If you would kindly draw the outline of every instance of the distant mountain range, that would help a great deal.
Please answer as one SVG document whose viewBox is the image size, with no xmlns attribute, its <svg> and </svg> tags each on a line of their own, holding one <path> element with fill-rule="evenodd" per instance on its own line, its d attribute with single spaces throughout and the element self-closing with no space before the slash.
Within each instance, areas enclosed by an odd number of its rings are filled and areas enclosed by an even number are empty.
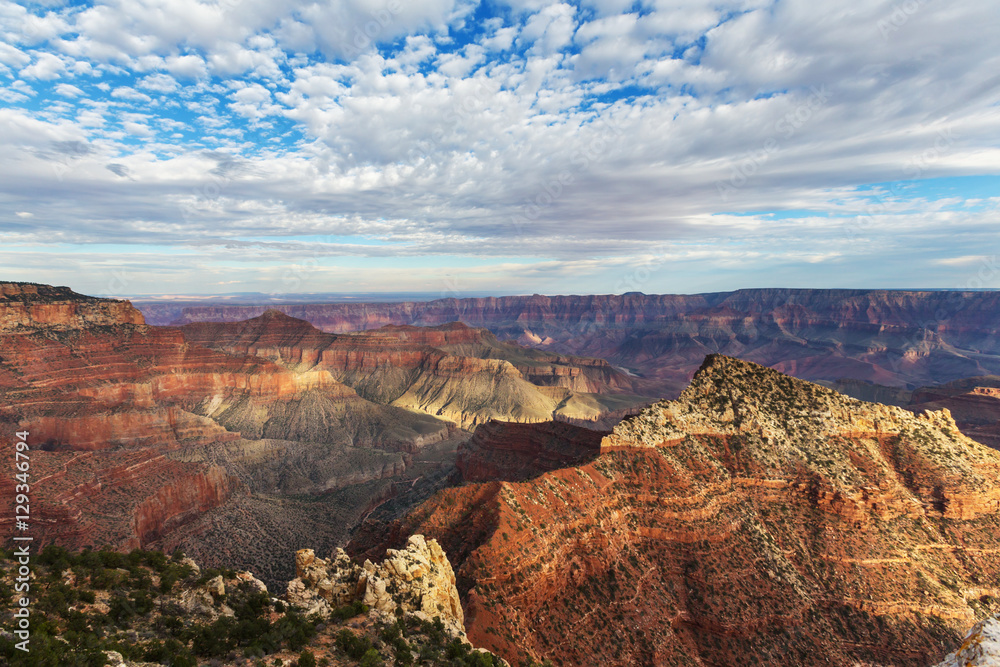
<svg viewBox="0 0 1000 667">
<path fill-rule="evenodd" d="M 500 339 L 554 352 L 602 358 L 637 375 L 636 392 L 668 398 L 679 394 L 707 354 L 722 353 L 770 366 L 804 379 L 830 381 L 848 378 L 908 389 L 982 375 L 1000 374 L 1000 296 L 999 292 L 751 289 L 699 295 L 657 295 L 523 296 L 432 300 L 427 302 L 178 306 L 167 303 L 138 305 L 151 323 L 160 324 L 247 320 L 272 308 L 306 321 L 327 332 L 359 331 L 389 325 L 433 326 L 455 321 L 488 329 Z"/>
</svg>

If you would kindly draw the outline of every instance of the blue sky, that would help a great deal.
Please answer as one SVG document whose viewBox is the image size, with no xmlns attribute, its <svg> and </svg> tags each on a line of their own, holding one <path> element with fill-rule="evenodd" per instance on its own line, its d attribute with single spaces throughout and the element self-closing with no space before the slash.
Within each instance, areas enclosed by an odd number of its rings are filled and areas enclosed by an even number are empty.
<svg viewBox="0 0 1000 667">
<path fill-rule="evenodd" d="M 942 2 L 667 1 L 403 0 L 135 0 L 21 3 L 0 2 L 0 278 L 62 284 L 93 294 L 268 292 L 584 293 L 713 291 L 749 287 L 1000 288 L 997 250 L 1000 192 L 1000 73 L 1000 15 L 992 1 Z"/>
</svg>

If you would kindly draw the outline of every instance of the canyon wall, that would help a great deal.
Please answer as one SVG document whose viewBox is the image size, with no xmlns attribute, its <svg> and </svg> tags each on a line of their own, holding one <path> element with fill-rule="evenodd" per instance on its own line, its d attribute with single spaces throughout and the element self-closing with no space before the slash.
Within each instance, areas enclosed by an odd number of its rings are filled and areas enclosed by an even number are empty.
<svg viewBox="0 0 1000 667">
<path fill-rule="evenodd" d="M 649 402 L 636 394 L 630 377 L 602 360 L 549 353 L 499 341 L 492 333 L 455 322 L 433 327 L 389 326 L 361 333 L 335 334 L 321 332 L 311 324 L 270 309 L 258 317 L 235 323 L 202 322 L 182 326 L 187 341 L 236 355 L 254 355 L 267 358 L 299 372 L 323 372 L 350 387 L 366 400 L 444 418 L 468 429 L 492 419 L 520 422 L 546 421 L 557 415 L 569 418 L 594 419 L 608 412 Z"/>
<path fill-rule="evenodd" d="M 898 407 L 864 403 L 750 362 L 710 355 L 677 401 L 662 401 L 621 422 L 601 442 L 598 456 L 571 466 L 525 476 L 516 464 L 506 478 L 492 460 L 507 460 L 530 428 L 539 442 L 551 438 L 540 425 L 517 426 L 509 433 L 484 434 L 469 453 L 491 480 L 443 490 L 398 521 L 364 525 L 347 549 L 357 555 L 376 554 L 417 532 L 440 541 L 455 569 L 470 639 L 514 662 L 544 656 L 575 665 L 927 665 L 957 647 L 970 624 L 1000 608 L 1000 454 L 962 435 L 946 409 L 917 415 Z"/>
<path fill-rule="evenodd" d="M 664 295 L 520 296 L 466 299 L 443 299 L 429 302 L 322 304 L 270 306 L 195 306 L 182 309 L 178 323 L 244 320 L 273 307 L 331 333 L 372 329 L 386 325 L 437 325 L 453 321 L 488 329 L 499 337 L 553 352 L 603 358 L 637 374 L 633 391 L 649 395 L 674 397 L 683 389 L 706 354 L 721 353 L 754 361 L 808 380 L 858 379 L 901 388 L 937 384 L 975 375 L 1000 374 L 1000 292 L 753 289 L 700 295 Z M 168 304 L 139 304 L 151 321 L 164 324 L 177 318 L 177 308 Z"/>
<path fill-rule="evenodd" d="M 327 493 L 400 475 L 408 468 L 408 453 L 454 436 L 455 426 L 433 417 L 368 402 L 325 370 L 293 370 L 257 356 L 227 354 L 188 342 L 179 329 L 147 326 L 141 314 L 126 302 L 85 297 L 65 288 L 9 282 L 0 286 L 0 430 L 29 432 L 31 451 L 32 518 L 36 541 L 80 549 L 90 545 L 123 548 L 163 545 L 176 533 L 199 534 L 206 516 L 231 504 L 280 503 L 284 494 Z M 0 491 L 12 497 L 15 489 L 9 476 L 0 479 Z M 361 506 L 385 491 L 372 487 Z M 10 517 L 0 519 L 0 525 L 13 523 Z M 225 543 L 224 534 L 212 539 Z"/>
</svg>

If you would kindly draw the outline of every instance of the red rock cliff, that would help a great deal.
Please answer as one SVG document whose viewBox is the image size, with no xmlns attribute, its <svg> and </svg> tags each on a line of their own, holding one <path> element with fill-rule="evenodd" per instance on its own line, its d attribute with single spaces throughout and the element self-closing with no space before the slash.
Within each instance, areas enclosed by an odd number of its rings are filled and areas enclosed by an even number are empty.
<svg viewBox="0 0 1000 667">
<path fill-rule="evenodd" d="M 589 463 L 544 473 L 526 481 L 473 484 L 443 491 L 389 528 L 361 529 L 348 551 L 373 554 L 415 532 L 435 537 L 455 565 L 470 639 L 514 661 L 545 656 L 573 665 L 926 665 L 955 647 L 972 621 L 997 607 L 1000 590 L 1000 454 L 961 435 L 946 410 L 917 416 L 900 408 L 866 404 L 751 363 L 713 355 L 677 401 L 658 403 L 619 424 L 602 442 L 600 455 Z M 500 455 L 511 445 L 493 439 Z"/>
</svg>

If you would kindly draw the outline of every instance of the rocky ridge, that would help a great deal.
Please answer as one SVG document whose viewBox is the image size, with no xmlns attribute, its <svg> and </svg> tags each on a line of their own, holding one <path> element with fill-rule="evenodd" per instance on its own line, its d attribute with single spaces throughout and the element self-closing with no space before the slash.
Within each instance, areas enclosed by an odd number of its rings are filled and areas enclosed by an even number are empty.
<svg viewBox="0 0 1000 667">
<path fill-rule="evenodd" d="M 958 645 L 970 624 L 1000 608 L 1000 499 L 995 482 L 1000 472 L 1000 454 L 962 435 L 946 409 L 916 415 L 901 408 L 868 404 L 755 364 L 717 355 L 708 357 L 679 400 L 658 403 L 622 422 L 601 442 L 600 455 L 587 463 L 542 473 L 525 481 L 499 480 L 443 490 L 394 525 L 361 529 L 347 549 L 359 557 L 399 543 L 414 532 L 438 539 L 453 561 L 471 640 L 514 661 L 543 655 L 573 665 L 835 665 L 882 664 L 922 666 Z"/>
</svg>

